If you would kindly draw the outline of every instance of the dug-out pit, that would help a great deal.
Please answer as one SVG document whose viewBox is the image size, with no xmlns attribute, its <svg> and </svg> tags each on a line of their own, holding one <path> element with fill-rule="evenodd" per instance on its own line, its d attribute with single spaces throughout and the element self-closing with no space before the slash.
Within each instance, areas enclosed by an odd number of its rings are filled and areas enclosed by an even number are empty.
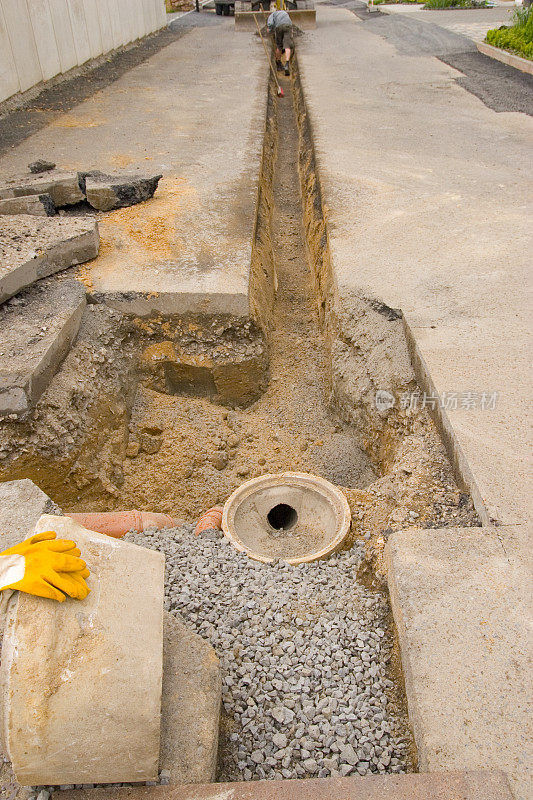
<svg viewBox="0 0 533 800">
<path fill-rule="evenodd" d="M 417 388 L 400 313 L 364 296 L 335 298 L 319 182 L 305 104 L 296 66 L 292 79 L 282 79 L 286 97 L 279 100 L 270 81 L 252 257 L 251 300 L 256 319 L 129 317 L 107 306 L 100 298 L 90 296 L 75 343 L 33 409 L 23 417 L 0 421 L 0 479 L 32 478 L 66 513 L 134 509 L 167 513 L 184 524 L 173 531 L 140 533 L 133 541 L 162 550 L 167 556 L 167 607 L 213 644 L 223 662 L 224 682 L 220 778 L 239 779 L 404 771 L 415 768 L 381 564 L 384 543 L 392 532 L 406 526 L 437 527 L 478 524 L 470 498 L 457 483 L 436 428 L 425 409 L 376 408 L 375 393 L 382 389 L 396 398 Z M 316 474 L 342 488 L 351 510 L 351 529 L 340 553 L 313 565 L 256 564 L 214 534 L 193 538 L 191 525 L 206 508 L 222 504 L 247 479 L 287 471 Z M 295 508 L 284 502 L 274 504 L 266 516 L 273 531 L 288 531 L 298 523 Z M 8 302 L 23 312 L 34 290 L 30 288 Z"/>
</svg>

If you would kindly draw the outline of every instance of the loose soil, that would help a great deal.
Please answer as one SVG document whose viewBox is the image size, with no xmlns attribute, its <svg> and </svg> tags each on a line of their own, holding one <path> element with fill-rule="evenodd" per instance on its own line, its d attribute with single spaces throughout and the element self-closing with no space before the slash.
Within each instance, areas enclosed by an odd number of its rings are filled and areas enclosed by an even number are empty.
<svg viewBox="0 0 533 800">
<path fill-rule="evenodd" d="M 228 411 L 202 399 L 165 396 L 145 389 L 139 396 L 132 416 L 133 441 L 148 429 L 160 431 L 162 445 L 156 454 L 141 454 L 125 465 L 122 498 L 126 504 L 160 509 L 181 519 L 193 518 L 212 505 L 224 503 L 230 493 L 246 479 L 265 473 L 289 470 L 318 474 L 342 486 L 361 489 L 375 479 L 376 474 L 360 443 L 357 432 L 340 420 L 328 405 L 328 353 L 316 312 L 317 304 L 313 279 L 307 266 L 297 168 L 297 129 L 290 91 L 287 86 L 288 94 L 278 116 L 279 132 L 274 187 L 273 238 L 277 292 L 268 344 L 270 363 L 270 380 L 265 394 L 246 411 Z"/>
</svg>

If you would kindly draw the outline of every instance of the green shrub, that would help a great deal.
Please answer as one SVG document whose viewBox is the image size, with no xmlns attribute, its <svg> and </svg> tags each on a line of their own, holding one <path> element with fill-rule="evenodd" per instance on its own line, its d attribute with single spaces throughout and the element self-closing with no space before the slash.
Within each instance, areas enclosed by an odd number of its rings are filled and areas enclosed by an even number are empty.
<svg viewBox="0 0 533 800">
<path fill-rule="evenodd" d="M 427 0 L 424 7 L 426 9 L 464 8 L 481 8 L 486 7 L 486 0 Z"/>
<path fill-rule="evenodd" d="M 514 52 L 523 57 L 533 60 L 533 7 L 516 9 L 514 16 L 514 21 L 512 26 L 503 26 L 498 29 L 493 29 L 488 31 L 486 37 L 487 43 L 500 48 Z"/>
</svg>

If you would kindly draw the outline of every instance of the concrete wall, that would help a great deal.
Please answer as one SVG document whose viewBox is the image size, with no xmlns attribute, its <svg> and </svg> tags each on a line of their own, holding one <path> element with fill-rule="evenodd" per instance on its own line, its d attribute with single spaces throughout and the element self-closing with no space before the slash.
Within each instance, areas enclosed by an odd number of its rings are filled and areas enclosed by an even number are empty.
<svg viewBox="0 0 533 800">
<path fill-rule="evenodd" d="M 161 28 L 166 24 L 165 0 L 0 0 L 0 102 L 41 82 Z"/>
</svg>

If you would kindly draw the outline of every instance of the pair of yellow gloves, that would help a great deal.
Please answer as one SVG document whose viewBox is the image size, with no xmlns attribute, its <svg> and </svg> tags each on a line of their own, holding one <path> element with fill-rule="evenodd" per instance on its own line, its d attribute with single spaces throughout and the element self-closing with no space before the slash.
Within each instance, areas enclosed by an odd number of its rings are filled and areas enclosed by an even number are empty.
<svg viewBox="0 0 533 800">
<path fill-rule="evenodd" d="M 36 535 L 0 553 L 0 591 L 7 589 L 19 590 L 26 593 L 63 602 L 67 595 L 75 599 L 84 600 L 90 591 L 85 580 L 90 574 L 75 542 L 71 540 L 57 539 L 55 531 L 48 531 Z"/>
</svg>

